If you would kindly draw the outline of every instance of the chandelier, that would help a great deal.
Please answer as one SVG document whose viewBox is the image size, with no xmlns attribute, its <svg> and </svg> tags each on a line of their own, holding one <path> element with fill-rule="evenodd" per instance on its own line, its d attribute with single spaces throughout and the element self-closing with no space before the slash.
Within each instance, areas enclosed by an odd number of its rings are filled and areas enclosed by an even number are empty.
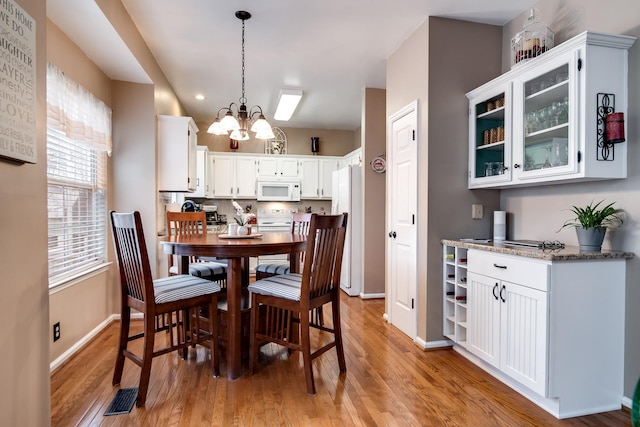
<svg viewBox="0 0 640 427">
<path fill-rule="evenodd" d="M 251 13 L 244 11 L 236 11 L 235 16 L 242 21 L 242 48 L 241 52 L 242 64 L 242 94 L 239 100 L 239 106 L 232 102 L 228 107 L 224 107 L 219 110 L 213 123 L 206 132 L 218 135 L 224 135 L 230 133 L 230 139 L 237 141 L 244 141 L 249 139 L 248 127 L 251 125 L 250 130 L 255 133 L 255 138 L 260 139 L 269 140 L 275 138 L 272 128 L 265 118 L 261 107 L 257 105 L 253 106 L 248 110 L 246 104 L 247 100 L 245 96 L 245 21 L 251 18 Z M 226 112 L 222 118 L 219 117 L 222 112 Z M 253 120 L 257 115 L 257 120 Z"/>
</svg>

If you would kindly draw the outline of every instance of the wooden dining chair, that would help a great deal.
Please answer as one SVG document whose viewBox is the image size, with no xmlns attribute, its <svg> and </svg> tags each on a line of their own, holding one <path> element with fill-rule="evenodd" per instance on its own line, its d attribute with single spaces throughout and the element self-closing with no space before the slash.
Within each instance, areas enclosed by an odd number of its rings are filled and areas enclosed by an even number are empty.
<svg viewBox="0 0 640 427">
<path fill-rule="evenodd" d="M 346 368 L 340 324 L 340 278 L 347 220 L 347 213 L 338 215 L 312 215 L 310 222 L 305 252 L 304 265 L 302 275 L 293 273 L 273 276 L 262 279 L 250 284 L 251 304 L 250 371 L 255 374 L 260 346 L 270 341 L 294 350 L 298 350 L 302 352 L 307 390 L 309 394 L 316 394 L 311 361 L 335 346 L 340 373 L 346 372 Z M 332 328 L 311 323 L 309 319 L 311 311 L 327 303 L 331 303 L 333 320 Z M 310 327 L 334 334 L 334 340 L 311 352 Z"/>
<path fill-rule="evenodd" d="M 211 369 L 214 376 L 219 376 L 218 326 L 217 321 L 209 322 L 206 326 L 201 324 L 197 315 L 203 306 L 208 308 L 209 319 L 217 319 L 217 298 L 221 288 L 217 283 L 190 275 L 176 275 L 156 280 L 152 279 L 151 269 L 140 216 L 139 212 L 127 213 L 117 213 L 113 211 L 110 214 L 114 243 L 120 275 L 121 289 L 121 322 L 119 342 L 113 380 L 113 385 L 119 385 L 122 377 L 125 359 L 128 358 L 141 368 L 138 393 L 136 403 L 138 407 L 144 406 L 150 378 L 152 359 L 172 351 L 183 349 L 186 357 L 188 347 L 198 344 L 202 345 L 207 344 L 211 353 Z M 155 317 L 169 315 L 174 320 L 168 323 L 169 332 L 166 347 L 155 348 Z M 130 336 L 131 309 L 143 313 L 144 331 Z M 141 338 L 144 340 L 141 357 L 128 349 L 128 343 Z"/>
<path fill-rule="evenodd" d="M 168 235 L 193 235 L 206 234 L 206 212 L 200 211 L 198 212 L 166 212 Z M 226 260 L 204 260 L 195 256 L 190 258 L 189 263 L 189 274 L 193 276 L 199 277 L 217 282 L 222 288 L 226 288 L 227 268 Z M 169 275 L 174 275 L 179 274 L 178 266 L 173 255 L 169 254 L 168 263 L 168 271 Z"/>
<path fill-rule="evenodd" d="M 258 280 L 275 275 L 282 274 L 286 274 L 290 273 L 290 262 L 289 260 L 277 262 L 258 264 L 255 268 L 256 281 Z M 311 213 L 292 213 L 290 230 L 291 234 L 304 235 L 308 234 L 311 216 Z"/>
</svg>

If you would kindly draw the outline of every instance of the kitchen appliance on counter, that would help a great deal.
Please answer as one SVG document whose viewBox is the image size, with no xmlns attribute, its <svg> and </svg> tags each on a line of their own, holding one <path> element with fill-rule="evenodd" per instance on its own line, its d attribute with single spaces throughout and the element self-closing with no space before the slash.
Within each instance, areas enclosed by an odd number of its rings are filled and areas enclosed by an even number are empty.
<svg viewBox="0 0 640 427">
<path fill-rule="evenodd" d="M 202 209 L 206 214 L 206 219 L 207 227 L 209 231 L 215 231 L 220 229 L 227 224 L 227 217 L 223 214 L 219 214 L 216 205 L 203 205 Z"/>
<path fill-rule="evenodd" d="M 184 212 L 197 212 L 201 210 L 201 206 L 190 200 L 185 200 L 181 206 L 181 211 Z"/>
<path fill-rule="evenodd" d="M 362 290 L 362 246 L 363 242 L 362 217 L 362 188 L 361 167 L 357 165 L 351 165 L 333 172 L 332 181 L 332 201 L 331 214 L 348 213 L 348 217 L 340 282 L 341 289 L 351 296 L 359 295 Z"/>
</svg>

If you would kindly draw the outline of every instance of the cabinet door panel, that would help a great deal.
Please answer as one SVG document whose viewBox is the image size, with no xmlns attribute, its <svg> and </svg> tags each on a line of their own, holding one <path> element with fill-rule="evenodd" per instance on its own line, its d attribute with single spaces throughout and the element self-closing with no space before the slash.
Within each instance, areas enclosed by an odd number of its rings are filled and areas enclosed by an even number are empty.
<svg viewBox="0 0 640 427">
<path fill-rule="evenodd" d="M 319 162 L 315 159 L 303 159 L 301 162 L 301 198 L 306 199 L 315 199 L 319 197 L 319 189 L 320 185 L 319 180 Z"/>
<path fill-rule="evenodd" d="M 320 187 L 319 189 L 321 198 L 330 199 L 332 196 L 332 180 L 333 172 L 338 169 L 338 161 L 333 159 L 329 160 L 320 160 Z"/>
<path fill-rule="evenodd" d="M 236 157 L 236 164 L 235 172 L 236 182 L 236 186 L 235 193 L 237 197 L 244 198 L 256 198 L 256 162 L 254 158 L 250 157 Z"/>
<path fill-rule="evenodd" d="M 508 282 L 502 282 L 499 296 L 501 301 L 501 330 L 500 369 L 506 374 L 541 395 L 546 396 L 547 372 L 547 293 Z"/>
<path fill-rule="evenodd" d="M 214 156 L 214 198 L 230 198 L 234 196 L 234 182 L 233 178 L 234 174 L 234 158 L 231 156 Z"/>
<path fill-rule="evenodd" d="M 499 368 L 500 332 L 500 315 L 499 282 L 494 279 L 468 271 L 467 276 L 468 288 L 467 292 L 468 338 L 468 349 L 477 356 L 494 366 Z"/>
<path fill-rule="evenodd" d="M 572 51 L 551 60 L 514 80 L 514 98 L 522 100 L 514 105 L 514 123 L 513 132 L 514 154 L 515 179 L 523 180 L 578 173 L 577 146 L 578 137 L 575 133 L 578 127 L 578 117 L 577 110 L 580 73 L 578 71 L 578 51 Z"/>
</svg>

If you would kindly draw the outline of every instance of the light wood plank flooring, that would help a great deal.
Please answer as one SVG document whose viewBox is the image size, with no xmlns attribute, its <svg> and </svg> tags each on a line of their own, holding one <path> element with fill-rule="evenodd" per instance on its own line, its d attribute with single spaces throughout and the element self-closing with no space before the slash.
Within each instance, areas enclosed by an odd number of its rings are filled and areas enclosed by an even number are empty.
<svg viewBox="0 0 640 427">
<path fill-rule="evenodd" d="M 290 356 L 279 346 L 268 345 L 263 348 L 258 372 L 253 376 L 247 374 L 234 381 L 227 381 L 223 353 L 220 378 L 211 378 L 206 348 L 191 349 L 188 360 L 182 360 L 176 352 L 154 359 L 146 408 L 134 408 L 129 414 L 104 417 L 104 413 L 117 391 L 111 384 L 119 324 L 115 322 L 51 376 L 51 421 L 53 426 L 249 426 L 253 425 L 312 426 L 559 426 L 631 426 L 629 411 L 624 410 L 559 421 L 450 349 L 423 352 L 410 339 L 382 320 L 384 305 L 382 300 L 363 300 L 343 296 L 342 312 L 347 373 L 339 376 L 335 351 L 331 351 L 314 361 L 317 395 L 307 396 L 301 358 L 297 352 Z M 139 369 L 127 360 L 121 387 L 137 387 Z"/>
</svg>

